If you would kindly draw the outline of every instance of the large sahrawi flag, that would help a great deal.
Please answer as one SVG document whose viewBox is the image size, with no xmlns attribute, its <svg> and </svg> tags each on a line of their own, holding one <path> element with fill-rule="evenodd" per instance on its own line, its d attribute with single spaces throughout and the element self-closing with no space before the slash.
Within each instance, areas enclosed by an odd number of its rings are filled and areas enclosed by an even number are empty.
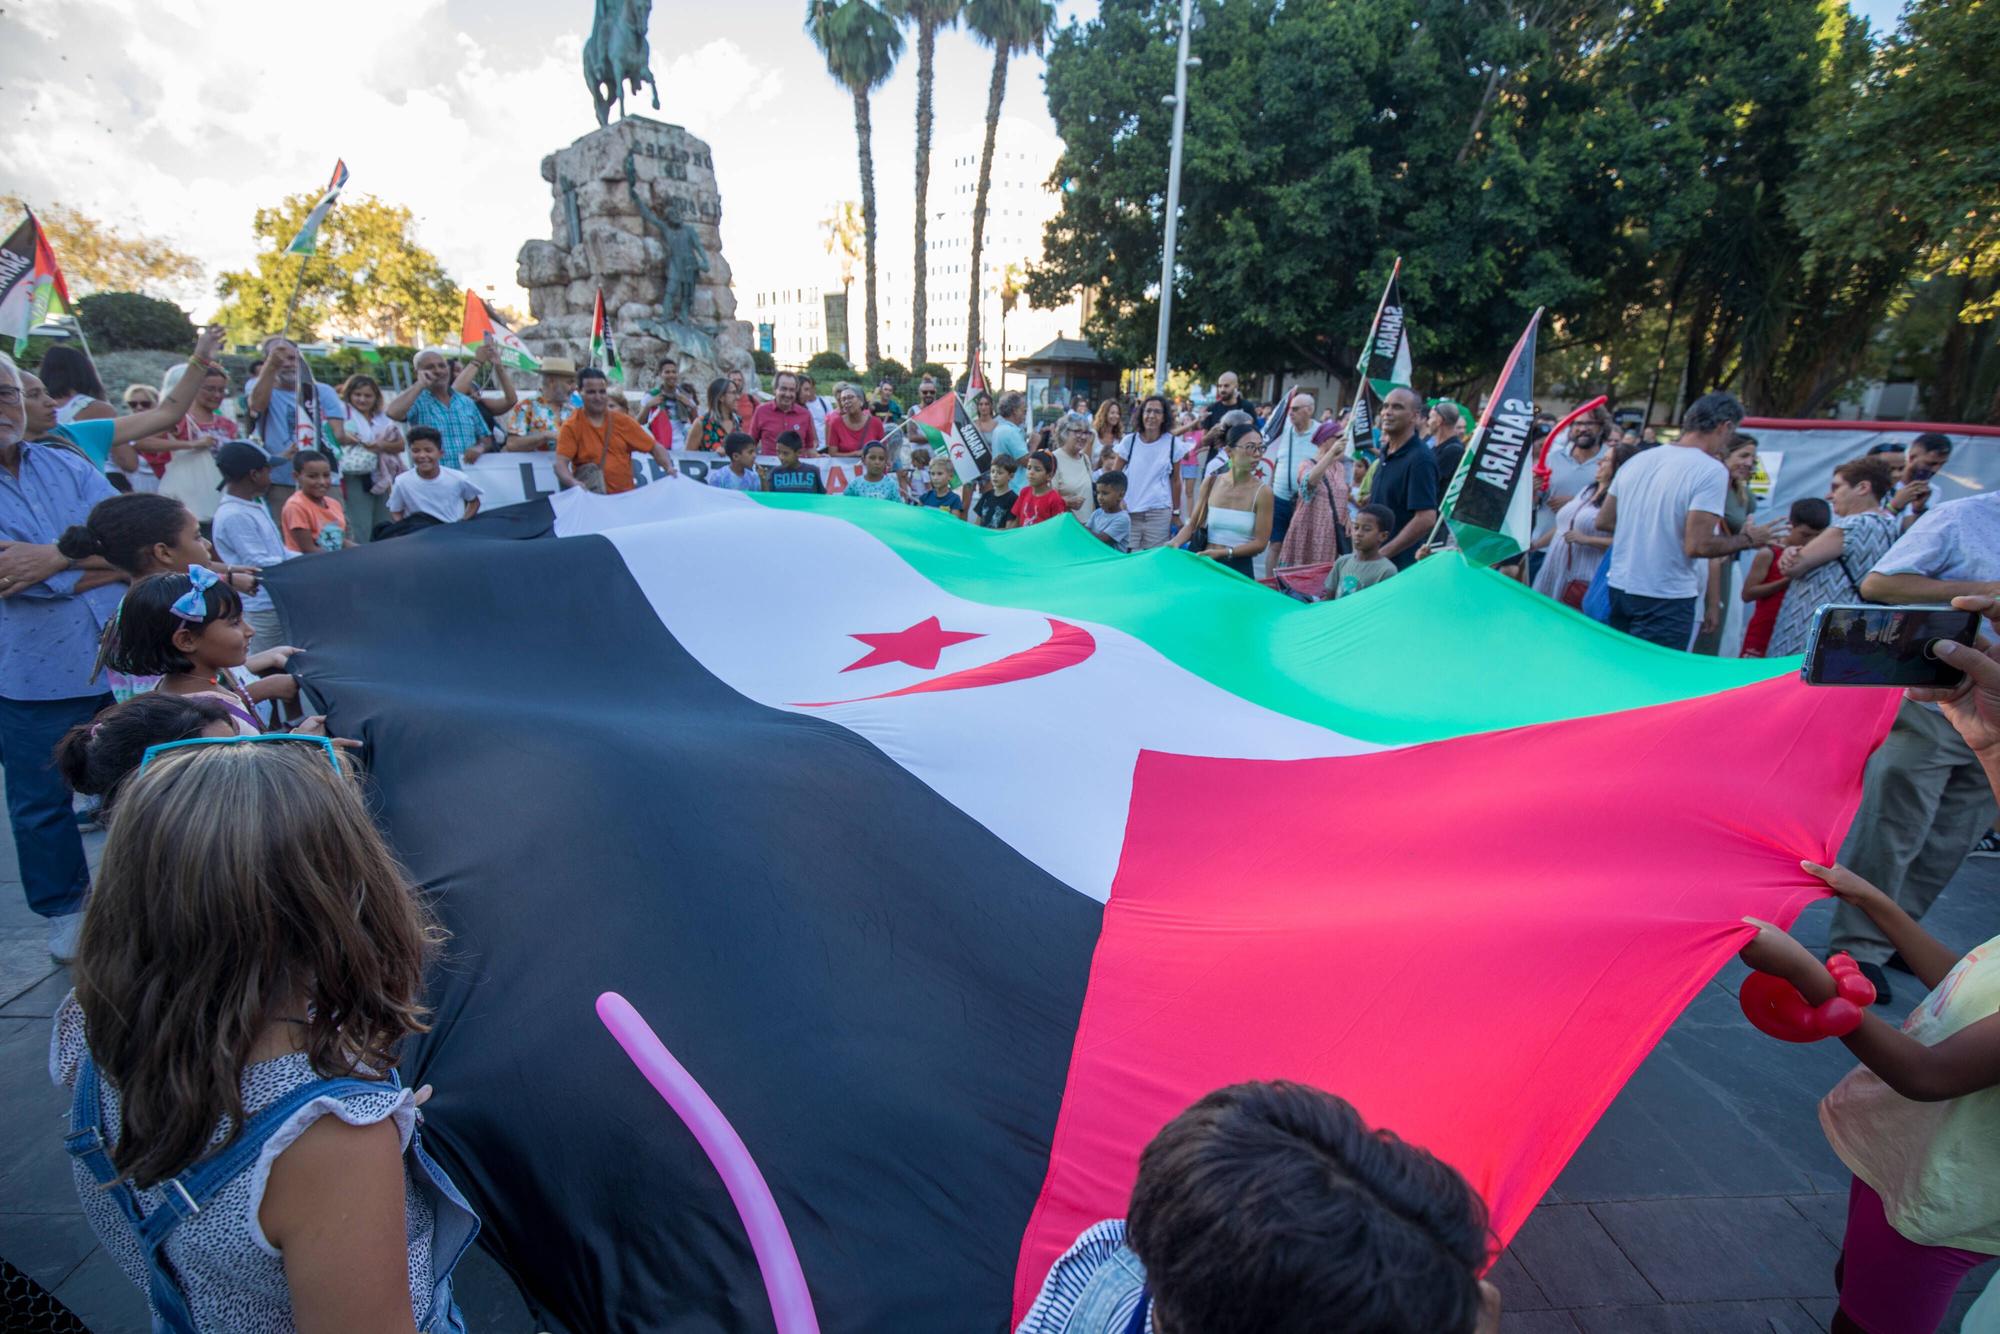
<svg viewBox="0 0 2000 1334">
<path fill-rule="evenodd" d="M 1858 799 L 1863 762 L 1897 707 L 1893 692 L 1806 689 L 1791 664 L 1684 656 L 1626 638 L 1447 552 L 1358 597 L 1308 608 L 1182 552 L 1116 555 L 1070 521 L 993 534 L 916 507 L 856 498 L 760 497 L 667 480 L 619 497 L 576 492 L 270 572 L 306 680 L 340 734 L 363 738 L 386 828 L 454 934 L 433 982 L 438 1026 L 407 1051 L 405 1078 L 436 1085 L 426 1127 L 510 1270 L 570 1329 L 768 1329 L 763 1285 L 727 1194 L 699 1148 L 598 1024 L 592 1002 L 606 988 L 628 996 L 731 1119 L 772 1186 L 827 1331 L 1004 1330 L 1081 1228 L 1123 1212 L 1142 1144 L 1201 1092 L 1243 1078 L 1291 1077 L 1325 1087 L 1466 1171 L 1510 1237 L 1644 1054 L 1746 936 L 1745 913 L 1787 922 L 1818 891 L 1797 860 L 1831 858 Z"/>
<path fill-rule="evenodd" d="M 1542 309 L 1537 309 L 1509 356 L 1454 477 L 1448 481 L 1442 509 L 1460 549 L 1479 566 L 1491 566 L 1526 551 L 1534 529 L 1531 443 L 1535 349 Z"/>
</svg>

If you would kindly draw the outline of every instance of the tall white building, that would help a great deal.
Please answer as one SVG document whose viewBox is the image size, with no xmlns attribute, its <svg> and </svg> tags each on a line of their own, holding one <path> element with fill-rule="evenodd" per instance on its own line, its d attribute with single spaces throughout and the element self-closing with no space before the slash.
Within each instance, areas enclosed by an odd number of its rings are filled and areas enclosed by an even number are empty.
<svg viewBox="0 0 2000 1334">
<path fill-rule="evenodd" d="M 1062 149 L 1059 141 L 1024 122 L 1002 118 L 996 138 L 980 276 L 981 363 L 989 382 L 997 375 L 1002 349 L 1002 282 L 1011 265 L 1022 275 L 1041 258 L 1043 227 L 1058 211 L 1058 196 L 1046 184 Z M 927 230 L 927 355 L 958 374 L 966 366 L 972 225 L 983 133 L 983 128 L 935 146 L 928 197 L 931 214 Z M 821 253 L 800 268 L 816 282 L 753 292 L 738 312 L 755 326 L 770 325 L 770 350 L 779 365 L 799 365 L 836 342 L 827 335 L 827 296 L 841 294 L 836 262 Z M 908 230 L 878 232 L 878 337 L 881 353 L 910 365 L 912 349 L 911 292 L 907 267 L 891 259 L 908 252 Z M 1007 366 L 1058 337 L 1081 337 L 1083 309 L 1076 298 L 1055 310 L 1033 310 L 1023 294 L 1004 319 Z M 865 355 L 865 288 L 858 267 L 847 298 L 849 360 L 859 366 Z M 1025 381 L 1009 370 L 1007 385 L 1023 388 Z"/>
<path fill-rule="evenodd" d="M 989 379 L 995 375 L 1002 358 L 1002 284 L 1011 265 L 1021 277 L 1042 258 L 1044 226 L 1059 212 L 1059 196 L 1047 183 L 1061 153 L 1061 141 L 1021 121 L 1002 118 L 996 138 L 979 275 L 971 273 L 971 245 L 983 130 L 941 145 L 933 166 L 930 196 L 932 214 L 927 234 L 927 347 L 930 359 L 962 372 L 968 358 L 967 298 L 972 282 L 978 282 L 981 362 Z M 1076 297 L 1055 310 L 1034 310 L 1022 294 L 1004 320 L 1006 365 L 1062 336 L 1081 337 L 1082 310 Z M 1024 382 L 1010 374 L 1008 383 L 1018 387 Z"/>
</svg>

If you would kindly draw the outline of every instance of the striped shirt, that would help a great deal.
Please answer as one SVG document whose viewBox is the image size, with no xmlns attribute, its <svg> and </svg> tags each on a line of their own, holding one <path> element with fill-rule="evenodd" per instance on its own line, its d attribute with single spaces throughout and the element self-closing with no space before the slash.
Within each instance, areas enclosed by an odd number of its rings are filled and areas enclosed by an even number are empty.
<svg viewBox="0 0 2000 1334">
<path fill-rule="evenodd" d="M 1088 1228 L 1053 1266 L 1034 1303 L 1016 1330 L 1016 1334 L 1124 1334 L 1145 1295 L 1145 1268 L 1125 1243 L 1125 1220 L 1112 1218 Z M 1145 1334 L 1154 1334 L 1150 1309 L 1145 1317 Z"/>
</svg>

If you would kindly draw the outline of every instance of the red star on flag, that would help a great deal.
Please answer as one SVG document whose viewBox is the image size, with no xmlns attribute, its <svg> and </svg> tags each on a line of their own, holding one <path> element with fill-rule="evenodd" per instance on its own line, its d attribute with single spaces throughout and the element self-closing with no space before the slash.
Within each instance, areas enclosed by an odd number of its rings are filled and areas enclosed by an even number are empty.
<svg viewBox="0 0 2000 1334">
<path fill-rule="evenodd" d="M 932 616 L 902 631 L 897 632 L 853 634 L 849 636 L 869 645 L 871 652 L 841 670 L 845 672 L 898 662 L 925 670 L 933 670 L 938 666 L 942 650 L 956 644 L 983 637 L 981 633 L 944 630 L 937 616 Z"/>
</svg>

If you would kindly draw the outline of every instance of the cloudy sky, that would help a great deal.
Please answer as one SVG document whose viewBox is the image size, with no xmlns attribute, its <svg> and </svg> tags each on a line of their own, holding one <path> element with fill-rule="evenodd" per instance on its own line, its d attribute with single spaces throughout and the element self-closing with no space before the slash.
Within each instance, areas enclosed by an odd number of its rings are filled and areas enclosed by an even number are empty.
<svg viewBox="0 0 2000 1334">
<path fill-rule="evenodd" d="M 591 21 L 591 0 L 345 0 L 333 5 L 250 0 L 13 0 L 1 21 L 0 91 L 13 111 L 0 126 L 0 188 L 39 203 L 57 202 L 171 239 L 217 272 L 249 262 L 253 211 L 290 193 L 318 190 L 337 156 L 353 173 L 348 189 L 411 207 L 419 237 L 458 279 L 519 305 L 514 258 L 523 240 L 550 235 L 550 193 L 538 174 L 541 157 L 596 128 L 579 55 Z M 651 22 L 652 63 L 664 105 L 636 111 L 687 127 L 713 148 L 724 211 L 724 244 L 741 292 L 819 278 L 823 257 L 817 223 L 837 200 L 858 197 L 851 105 L 802 30 L 804 0 L 741 0 L 723 6 L 660 0 Z M 915 67 L 911 51 L 875 102 L 874 138 L 884 241 L 910 236 Z M 939 41 L 936 133 L 941 144 L 981 130 L 991 55 L 960 33 Z M 1050 131 L 1037 59 L 1022 59 L 1011 70 L 1006 112 Z M 1065 0 L 1062 15 L 1094 10 L 1094 0 Z M 214 297 L 188 292 L 204 316 Z"/>
<path fill-rule="evenodd" d="M 550 235 L 550 194 L 539 176 L 540 157 L 595 128 L 579 57 L 592 15 L 590 0 L 354 0 L 306 5 L 284 0 L 11 0 L 1 18 L 0 91 L 11 111 L 0 127 L 0 188 L 39 204 L 60 203 L 173 240 L 217 272 L 249 262 L 253 211 L 290 193 L 318 190 L 337 156 L 352 170 L 349 190 L 411 207 L 420 238 L 459 280 L 520 305 L 513 260 L 523 240 Z M 741 297 L 755 288 L 819 280 L 824 264 L 817 224 L 836 200 L 858 197 L 850 105 L 802 30 L 804 0 L 740 0 L 718 5 L 659 0 L 650 25 L 653 69 L 661 84 L 661 119 L 683 125 L 712 145 L 722 198 L 724 242 Z M 909 52 L 875 103 L 875 145 L 885 263 L 908 271 L 915 56 Z M 942 149 L 979 133 L 991 56 L 962 34 L 947 34 L 938 49 L 937 132 Z M 1038 59 L 1015 62 L 1006 113 L 1049 131 Z M 1898 0 L 1854 0 L 1878 28 L 1893 22 Z M 1060 0 L 1062 19 L 1092 14 L 1096 0 Z M 198 317 L 213 309 L 212 295 L 188 292 Z"/>
</svg>

